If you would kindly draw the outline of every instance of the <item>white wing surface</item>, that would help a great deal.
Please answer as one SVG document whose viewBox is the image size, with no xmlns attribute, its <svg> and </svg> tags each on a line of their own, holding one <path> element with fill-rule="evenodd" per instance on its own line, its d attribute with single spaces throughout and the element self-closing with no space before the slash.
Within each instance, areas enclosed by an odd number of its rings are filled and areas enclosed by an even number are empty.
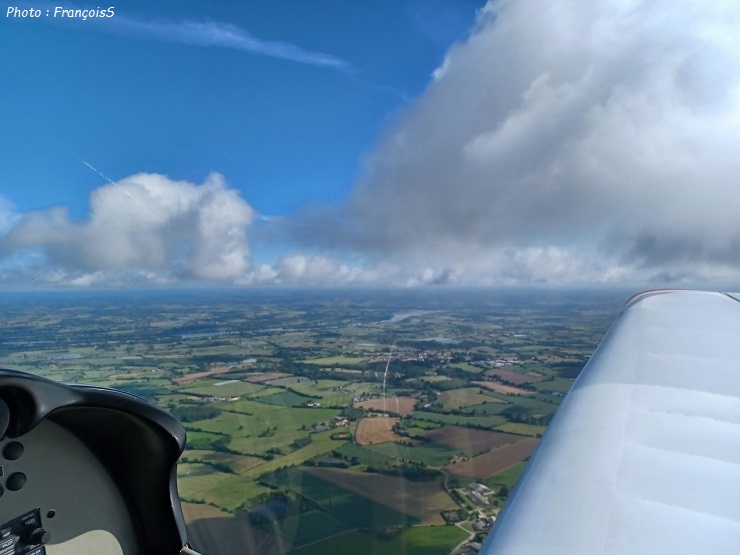
<svg viewBox="0 0 740 555">
<path fill-rule="evenodd" d="M 693 291 L 659 291 L 639 294 L 627 304 L 565 398 L 481 552 L 487 555 L 514 555 L 734 554 L 740 553 L 740 303 L 738 295 Z"/>
</svg>

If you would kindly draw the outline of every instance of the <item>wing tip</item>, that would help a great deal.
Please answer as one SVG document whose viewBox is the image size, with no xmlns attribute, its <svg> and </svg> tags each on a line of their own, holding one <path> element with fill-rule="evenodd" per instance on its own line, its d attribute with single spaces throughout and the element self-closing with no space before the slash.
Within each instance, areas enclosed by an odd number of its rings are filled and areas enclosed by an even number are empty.
<svg viewBox="0 0 740 555">
<path fill-rule="evenodd" d="M 657 288 L 640 291 L 630 296 L 623 307 L 623 311 L 649 297 L 671 293 L 685 293 L 708 294 L 713 294 L 724 295 L 734 300 L 739 300 L 730 294 L 723 291 L 719 291 L 685 288 Z"/>
</svg>

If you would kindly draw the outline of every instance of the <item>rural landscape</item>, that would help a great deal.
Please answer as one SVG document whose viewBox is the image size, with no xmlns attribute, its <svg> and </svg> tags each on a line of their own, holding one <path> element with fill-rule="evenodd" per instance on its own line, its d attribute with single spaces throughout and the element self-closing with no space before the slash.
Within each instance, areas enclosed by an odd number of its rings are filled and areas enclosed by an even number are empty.
<svg viewBox="0 0 740 555">
<path fill-rule="evenodd" d="M 176 416 L 187 428 L 187 446 L 178 465 L 178 484 L 192 546 L 203 553 L 319 554 L 328 553 L 435 555 L 474 553 L 485 539 L 562 399 L 626 299 L 627 292 L 502 289 L 452 290 L 433 289 L 299 290 L 288 289 L 21 293 L 7 293 L 0 301 L 0 365 L 57 380 L 117 388 L 155 402 Z"/>
</svg>

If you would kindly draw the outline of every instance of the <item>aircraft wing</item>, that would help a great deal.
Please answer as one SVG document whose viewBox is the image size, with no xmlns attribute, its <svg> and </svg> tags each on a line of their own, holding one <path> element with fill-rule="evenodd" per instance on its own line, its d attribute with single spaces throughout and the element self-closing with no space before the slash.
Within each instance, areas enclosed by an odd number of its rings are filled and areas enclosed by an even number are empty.
<svg viewBox="0 0 740 555">
<path fill-rule="evenodd" d="M 694 291 L 655 291 L 636 295 L 627 304 L 565 398 L 481 551 L 487 555 L 586 555 L 663 554 L 740 554 L 740 295 Z"/>
</svg>

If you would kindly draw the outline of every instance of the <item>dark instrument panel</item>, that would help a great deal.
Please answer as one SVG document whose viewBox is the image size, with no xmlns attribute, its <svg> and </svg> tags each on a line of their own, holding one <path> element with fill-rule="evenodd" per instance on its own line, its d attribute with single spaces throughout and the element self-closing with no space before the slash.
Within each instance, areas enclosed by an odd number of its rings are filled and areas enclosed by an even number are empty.
<svg viewBox="0 0 740 555">
<path fill-rule="evenodd" d="M 176 485 L 176 463 L 185 445 L 185 433 L 181 424 L 168 413 L 143 399 L 118 391 L 88 386 L 60 384 L 36 376 L 0 369 L 0 555 L 142 555 L 155 554 L 170 555 L 181 552 L 187 541 Z"/>
</svg>

